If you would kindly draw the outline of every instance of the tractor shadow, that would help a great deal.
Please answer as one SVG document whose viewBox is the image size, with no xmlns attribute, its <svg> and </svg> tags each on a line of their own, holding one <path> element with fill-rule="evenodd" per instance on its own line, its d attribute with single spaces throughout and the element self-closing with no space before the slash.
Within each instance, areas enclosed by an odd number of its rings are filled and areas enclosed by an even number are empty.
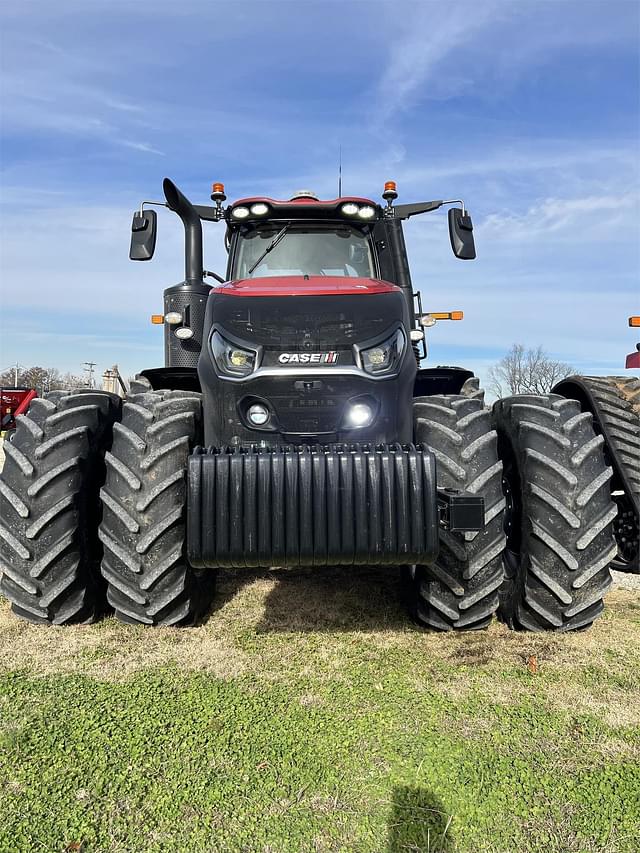
<svg viewBox="0 0 640 853">
<path fill-rule="evenodd" d="M 388 823 L 388 835 L 386 853 L 454 853 L 455 844 L 451 831 L 451 817 L 447 813 L 441 801 L 429 790 L 416 786 L 398 786 L 394 790 L 390 816 Z"/>
<path fill-rule="evenodd" d="M 220 572 L 217 592 L 205 620 L 242 592 L 249 585 L 258 580 L 269 580 L 271 587 L 262 601 L 263 611 L 255 630 L 259 633 L 283 632 L 352 631 L 405 630 L 412 625 L 404 603 L 404 588 L 399 567 L 345 566 L 262 570 L 224 570 Z"/>
</svg>

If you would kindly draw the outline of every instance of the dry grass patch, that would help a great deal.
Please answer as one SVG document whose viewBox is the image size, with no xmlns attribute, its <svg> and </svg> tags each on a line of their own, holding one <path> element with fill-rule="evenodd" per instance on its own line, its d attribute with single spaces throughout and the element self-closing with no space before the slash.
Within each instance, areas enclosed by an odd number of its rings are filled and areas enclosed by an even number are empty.
<svg viewBox="0 0 640 853">
<path fill-rule="evenodd" d="M 6 601 L 0 603 L 0 671 L 27 670 L 31 675 L 41 676 L 75 673 L 106 680 L 123 680 L 140 671 L 173 664 L 182 670 L 203 670 L 223 679 L 237 678 L 245 672 L 247 656 L 233 639 L 214 625 L 182 631 L 171 629 L 150 629 L 123 625 L 112 618 L 91 626 L 48 627 L 36 626 L 17 620 L 12 614 Z"/>
<path fill-rule="evenodd" d="M 0 670 L 26 670 L 35 675 L 75 673 L 106 680 L 121 680 L 143 670 L 172 664 L 183 671 L 203 671 L 226 680 L 250 674 L 259 683 L 306 684 L 296 701 L 309 706 L 324 702 L 319 687 L 350 686 L 361 667 L 380 674 L 379 689 L 383 691 L 389 674 L 399 670 L 414 693 L 437 692 L 460 703 L 471 699 L 511 706 L 528 699 L 542 699 L 550 709 L 595 714 L 612 727 L 633 727 L 640 724 L 640 597 L 634 592 L 617 589 L 608 596 L 606 614 L 589 631 L 573 634 L 532 634 L 513 632 L 496 621 L 484 632 L 438 634 L 415 629 L 408 621 L 400 601 L 397 571 L 355 567 L 347 569 L 222 572 L 214 608 L 198 627 L 187 629 L 153 629 L 123 625 L 111 617 L 91 626 L 54 628 L 28 625 L 12 616 L 7 602 L 0 602 Z M 477 719 L 462 727 L 476 731 L 481 724 Z M 603 743 L 603 751 L 615 751 L 615 745 Z"/>
<path fill-rule="evenodd" d="M 111 617 L 91 626 L 52 628 L 29 625 L 13 617 L 6 601 L 0 602 L 0 670 L 26 669 L 35 674 L 80 673 L 103 679 L 121 679 L 141 670 L 172 663 L 183 670 L 204 671 L 227 680 L 247 673 L 268 681 L 312 680 L 318 683 L 350 681 L 355 664 L 385 671 L 392 663 L 403 668 L 417 690 L 436 689 L 459 701 L 476 693 L 503 704 L 521 701 L 523 696 L 543 694 L 552 707 L 593 710 L 615 725 L 636 725 L 640 720 L 640 686 L 631 690 L 626 683 L 640 670 L 640 599 L 637 593 L 617 589 L 608 596 L 606 614 L 591 630 L 576 634 L 531 634 L 512 632 L 496 621 L 484 632 L 437 634 L 416 630 L 409 622 L 400 603 L 396 571 L 355 567 L 347 569 L 222 572 L 214 608 L 200 626 L 188 629 L 152 629 L 122 625 Z M 536 674 L 529 672 L 529 659 L 535 659 Z"/>
</svg>

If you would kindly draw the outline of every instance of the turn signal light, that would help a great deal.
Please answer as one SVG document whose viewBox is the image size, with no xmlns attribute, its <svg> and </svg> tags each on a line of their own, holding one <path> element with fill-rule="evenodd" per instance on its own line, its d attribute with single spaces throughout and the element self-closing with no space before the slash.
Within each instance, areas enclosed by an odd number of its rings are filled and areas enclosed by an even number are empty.
<svg viewBox="0 0 640 853">
<path fill-rule="evenodd" d="M 153 314 L 155 315 L 151 315 L 151 323 L 154 324 L 164 324 L 164 315 L 160 314 Z"/>
<path fill-rule="evenodd" d="M 462 311 L 454 311 L 450 312 L 429 312 L 429 315 L 433 318 L 437 320 L 462 320 L 464 315 Z"/>
<path fill-rule="evenodd" d="M 633 316 L 629 318 L 629 326 L 632 327 L 640 327 L 640 316 Z"/>
</svg>

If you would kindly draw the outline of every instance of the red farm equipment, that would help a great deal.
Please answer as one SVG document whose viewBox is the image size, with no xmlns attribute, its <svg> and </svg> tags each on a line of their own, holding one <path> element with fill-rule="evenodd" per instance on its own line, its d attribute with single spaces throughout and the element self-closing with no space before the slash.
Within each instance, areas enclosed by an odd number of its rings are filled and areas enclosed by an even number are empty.
<svg viewBox="0 0 640 853">
<path fill-rule="evenodd" d="M 15 429 L 16 424 L 15 417 L 27 411 L 32 400 L 37 397 L 37 393 L 34 389 L 30 389 L 22 387 L 0 387 L 0 431 L 4 432 Z"/>
<path fill-rule="evenodd" d="M 251 196 L 227 205 L 223 184 L 213 184 L 212 205 L 193 205 L 170 179 L 164 179 L 164 203 L 143 202 L 133 216 L 130 258 L 150 261 L 155 249 L 157 219 L 152 203 L 169 209 L 181 218 L 185 235 L 185 280 L 165 290 L 163 311 L 153 318 L 164 330 L 164 366 L 143 370 L 132 383 L 125 403 L 104 392 L 56 392 L 33 402 L 18 422 L 0 480 L 2 590 L 17 615 L 34 622 L 62 624 L 93 619 L 105 599 L 121 621 L 151 625 L 191 625 L 210 605 L 216 570 L 280 566 L 388 566 L 402 569 L 412 618 L 428 630 L 484 629 L 496 614 L 515 629 L 569 631 L 588 627 L 602 611 L 614 559 L 629 569 L 636 565 L 640 431 L 632 400 L 622 394 L 621 380 L 572 377 L 548 395 L 514 395 L 486 408 L 477 377 L 463 367 L 427 367 L 425 331 L 440 319 L 459 319 L 460 312 L 425 312 L 412 284 L 402 227 L 409 218 L 448 206 L 449 237 L 455 257 L 471 261 L 475 256 L 472 220 L 463 202 L 441 200 L 398 205 L 395 183 L 385 184 L 382 204 L 360 196 L 321 200 L 306 190 L 284 200 Z M 203 262 L 202 221 L 223 225 L 229 262 L 224 276 L 206 271 Z"/>
</svg>

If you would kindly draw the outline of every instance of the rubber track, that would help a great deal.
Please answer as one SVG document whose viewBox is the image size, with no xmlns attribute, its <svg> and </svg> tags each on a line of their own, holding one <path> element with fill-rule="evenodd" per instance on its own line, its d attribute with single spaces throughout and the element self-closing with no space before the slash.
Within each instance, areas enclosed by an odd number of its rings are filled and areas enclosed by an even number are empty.
<svg viewBox="0 0 640 853">
<path fill-rule="evenodd" d="M 186 468 L 188 454 L 201 435 L 201 399 L 199 394 L 179 391 L 151 391 L 148 382 L 138 376 L 132 388 L 145 392 L 131 395 L 123 409 L 122 423 L 116 426 L 112 450 L 107 456 L 107 478 L 102 492 L 103 518 L 99 534 L 105 549 L 101 569 L 108 586 L 108 600 L 122 621 L 154 625 L 176 625 L 192 621 L 199 609 L 207 603 L 197 574 L 188 564 L 185 557 Z"/>
<path fill-rule="evenodd" d="M 542 396 L 522 395 L 498 401 L 493 408 L 494 423 L 500 437 L 500 448 L 508 471 L 507 458 L 515 464 L 520 484 L 520 495 L 515 498 L 521 505 L 519 558 L 517 566 L 506 564 L 510 576 L 502 590 L 500 615 L 511 627 L 537 631 L 569 631 L 587 627 L 602 613 L 604 596 L 611 583 L 609 566 L 616 553 L 611 527 L 617 511 L 609 495 L 612 469 L 606 466 L 603 451 L 604 438 L 595 434 L 590 413 L 582 412 L 578 402 L 555 395 Z"/>
<path fill-rule="evenodd" d="M 58 392 L 33 400 L 26 414 L 18 417 L 13 440 L 4 442 L 5 461 L 0 481 L 0 590 L 11 602 L 13 611 L 22 618 L 35 623 L 62 624 L 91 621 L 102 606 L 99 573 L 100 550 L 97 533 L 99 507 L 98 494 L 104 472 L 104 451 L 110 445 L 113 422 L 119 417 L 120 401 L 116 396 L 100 392 Z"/>
<path fill-rule="evenodd" d="M 502 466 L 497 455 L 497 436 L 491 425 L 490 413 L 483 405 L 484 396 L 475 377 L 466 382 L 460 395 L 442 395 L 418 398 L 414 402 L 415 440 L 427 443 L 436 454 L 438 485 L 468 491 L 483 496 L 485 500 L 485 527 L 481 532 L 464 534 L 441 531 L 439 557 L 433 565 L 416 567 L 412 610 L 419 622 L 429 628 L 440 630 L 485 628 L 498 608 L 498 591 L 503 582 L 502 552 L 504 547 L 503 516 L 505 503 L 501 486 Z"/>
<path fill-rule="evenodd" d="M 615 376 L 600 377 L 592 376 L 569 377 L 556 387 L 558 393 L 570 398 L 574 397 L 580 400 L 583 409 L 587 408 L 594 415 L 594 429 L 605 437 L 606 451 L 615 473 L 613 487 L 624 491 L 626 499 L 619 500 L 620 514 L 616 524 L 616 535 L 623 538 L 619 543 L 620 558 L 615 567 L 627 571 L 640 571 L 638 555 L 638 537 L 640 529 L 640 380 L 636 378 Z M 630 558 L 625 560 L 623 554 Z"/>
</svg>

